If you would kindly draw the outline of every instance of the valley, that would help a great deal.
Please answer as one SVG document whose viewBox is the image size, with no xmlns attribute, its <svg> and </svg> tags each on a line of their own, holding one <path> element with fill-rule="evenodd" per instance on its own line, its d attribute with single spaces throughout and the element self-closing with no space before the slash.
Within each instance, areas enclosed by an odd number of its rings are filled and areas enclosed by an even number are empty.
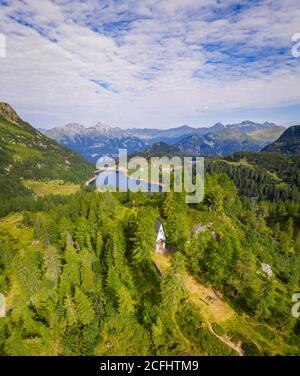
<svg viewBox="0 0 300 376">
<path fill-rule="evenodd" d="M 205 157 L 205 200 L 197 204 L 185 204 L 185 192 L 161 192 L 152 194 L 127 192 L 97 192 L 94 186 L 85 183 L 94 175 L 94 167 L 75 153 L 43 135 L 21 120 L 11 107 L 2 104 L 0 128 L 2 136 L 0 185 L 1 189 L 0 234 L 0 291 L 6 298 L 6 317 L 0 319 L 0 354 L 5 355 L 202 355 L 244 356 L 259 355 L 299 355 L 299 323 L 291 314 L 291 296 L 298 289 L 300 274 L 300 229 L 299 156 L 286 153 L 239 151 L 230 155 Z M 171 157 L 180 151 L 179 146 L 159 141 L 142 151 L 134 150 L 133 154 L 146 157 L 167 155 Z M 156 233 L 155 224 L 159 218 L 165 233 L 165 252 L 157 253 L 155 246 Z M 244 125 L 247 131 L 260 132 L 252 124 Z"/>
</svg>

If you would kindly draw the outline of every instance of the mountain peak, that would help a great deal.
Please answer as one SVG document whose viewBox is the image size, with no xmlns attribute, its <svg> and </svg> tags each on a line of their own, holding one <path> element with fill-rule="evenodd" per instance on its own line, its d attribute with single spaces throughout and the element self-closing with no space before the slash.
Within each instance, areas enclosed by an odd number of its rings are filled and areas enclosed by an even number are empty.
<svg viewBox="0 0 300 376">
<path fill-rule="evenodd" d="M 64 126 L 61 127 L 64 128 L 62 127 L 68 128 L 79 128 L 83 127 L 83 126 L 77 123 L 69 123 Z"/>
<path fill-rule="evenodd" d="M 18 123 L 20 120 L 20 119 L 16 112 L 8 103 L 0 102 L 0 115 L 4 117 L 7 120 L 14 123 Z"/>
<path fill-rule="evenodd" d="M 225 125 L 223 123 L 219 122 L 215 123 L 211 128 L 211 130 L 212 130 L 216 131 L 221 130 L 225 128 Z"/>
<path fill-rule="evenodd" d="M 263 126 L 271 128 L 277 126 L 275 123 L 266 121 L 263 123 Z"/>
<path fill-rule="evenodd" d="M 246 120 L 239 123 L 231 124 L 229 124 L 225 125 L 226 129 L 234 130 L 238 130 L 242 132 L 250 132 L 262 130 L 280 128 L 280 127 L 273 123 L 267 122 L 261 123 L 255 122 L 248 120 Z"/>
<path fill-rule="evenodd" d="M 109 125 L 105 124 L 101 122 L 98 122 L 94 127 L 94 128 L 103 129 L 112 129 L 113 127 Z"/>
<path fill-rule="evenodd" d="M 69 134 L 75 134 L 83 132 L 85 130 L 84 126 L 81 125 L 77 123 L 70 123 L 64 126 L 60 127 L 60 129 Z"/>
<path fill-rule="evenodd" d="M 240 123 L 242 125 L 253 125 L 257 123 L 254 122 L 249 120 L 245 120 Z"/>
<path fill-rule="evenodd" d="M 191 126 L 184 124 L 186 125 L 184 125 L 177 127 L 177 129 L 184 130 L 192 130 L 195 128 L 189 127 Z"/>
</svg>

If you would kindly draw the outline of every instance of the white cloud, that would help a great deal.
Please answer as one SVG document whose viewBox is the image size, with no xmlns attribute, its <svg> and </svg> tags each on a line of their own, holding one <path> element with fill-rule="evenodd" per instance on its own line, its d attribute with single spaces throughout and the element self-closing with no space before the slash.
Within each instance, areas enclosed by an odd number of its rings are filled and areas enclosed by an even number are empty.
<svg viewBox="0 0 300 376">
<path fill-rule="evenodd" d="M 48 1 L 28 0 L 23 2 L 12 1 L 0 10 L 0 32 L 7 36 L 7 58 L 0 60 L 0 99 L 10 102 L 29 120 L 38 126 L 57 125 L 77 121 L 88 125 L 101 121 L 125 127 L 132 126 L 173 126 L 192 121 L 194 125 L 201 116 L 246 108 L 267 108 L 300 103 L 300 60 L 291 58 L 291 34 L 299 32 L 300 16 L 298 1 L 290 0 L 275 1 L 267 0 L 260 2 L 255 6 L 248 6 L 249 2 L 238 2 L 244 6 L 240 11 L 234 6 L 236 1 L 192 0 L 98 1 Z"/>
</svg>

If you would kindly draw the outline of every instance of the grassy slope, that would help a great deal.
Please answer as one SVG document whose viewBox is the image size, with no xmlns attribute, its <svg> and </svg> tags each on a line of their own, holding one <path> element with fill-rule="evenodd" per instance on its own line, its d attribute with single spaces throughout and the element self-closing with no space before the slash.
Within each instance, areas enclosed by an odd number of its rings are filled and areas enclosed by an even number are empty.
<svg viewBox="0 0 300 376">
<path fill-rule="evenodd" d="M 43 196 L 51 194 L 56 195 L 68 195 L 76 193 L 80 190 L 80 185 L 78 184 L 65 183 L 64 181 L 60 180 L 55 180 L 48 182 L 37 181 L 31 180 L 24 180 L 23 183 L 25 187 L 33 191 L 36 196 Z"/>
<path fill-rule="evenodd" d="M 285 340 L 285 333 L 277 331 L 268 325 L 260 323 L 246 314 L 235 310 L 230 301 L 218 296 L 211 286 L 194 277 L 187 271 L 183 277 L 184 287 L 189 304 L 182 305 L 178 313 L 171 318 L 176 340 L 183 352 L 195 355 L 237 355 L 234 346 L 243 353 L 242 343 L 254 344 L 261 354 L 275 355 L 288 353 L 293 350 L 293 346 L 288 344 Z M 32 228 L 22 226 L 22 215 L 10 215 L 0 221 L 0 238 L 11 244 L 12 257 L 18 252 L 24 252 L 38 248 L 42 253 L 46 246 L 41 242 L 34 240 Z M 243 237 L 243 228 L 235 221 L 223 214 L 197 212 L 191 209 L 189 213 L 189 228 L 200 222 L 206 223 L 213 222 L 215 230 L 219 233 L 234 232 L 238 237 Z M 138 292 L 148 290 L 153 298 L 159 294 L 159 287 L 152 275 L 148 277 L 140 273 L 138 277 L 139 283 L 136 287 Z M 8 308 L 12 307 L 17 302 L 19 294 L 18 285 L 13 283 L 7 294 L 7 300 Z M 163 272 L 167 272 L 171 262 L 171 256 L 160 256 L 154 255 L 155 261 Z M 111 345 L 111 353 L 117 355 L 118 343 L 121 339 L 116 335 L 115 340 L 109 335 L 108 340 Z M 122 210 L 118 211 L 118 219 L 121 220 L 136 209 L 122 206 Z M 101 348 L 98 353 L 103 355 L 106 350 Z M 215 301 L 209 301 L 208 296 L 214 296 Z M 162 351 L 159 355 L 168 355 Z M 189 324 L 189 320 L 194 320 L 194 323 Z"/>
<path fill-rule="evenodd" d="M 219 293 L 209 285 L 198 279 L 186 272 L 183 278 L 184 288 L 187 294 L 189 302 L 200 312 L 205 322 L 205 328 L 209 329 L 215 325 L 221 328 L 223 337 L 238 348 L 244 343 L 249 343 L 254 344 L 261 354 L 275 355 L 288 353 L 293 347 L 288 345 L 285 340 L 286 333 L 280 333 L 267 324 L 260 323 L 246 314 L 235 310 L 231 303 L 222 298 L 222 294 Z M 230 218 L 226 216 L 198 212 L 190 210 L 190 226 L 194 225 L 199 222 L 206 223 L 212 222 L 216 231 L 221 234 L 228 232 L 234 232 L 238 237 L 243 237 L 243 230 Z M 154 254 L 153 259 L 161 271 L 165 274 L 171 265 L 171 255 Z M 278 289 L 281 285 L 277 280 Z M 213 301 L 208 298 L 213 296 Z"/>
<path fill-rule="evenodd" d="M 261 353 L 266 353 L 270 355 L 282 354 L 289 350 L 289 346 L 284 342 L 284 335 L 281 335 L 272 328 L 266 324 L 261 324 L 257 323 L 247 315 L 238 313 L 225 301 L 216 296 L 215 291 L 211 286 L 204 285 L 195 278 L 188 274 L 184 275 L 184 286 L 187 293 L 189 301 L 198 309 L 205 321 L 206 328 L 216 325 L 222 329 L 222 336 L 230 342 L 238 347 L 242 342 L 247 341 L 253 343 L 261 350 Z M 160 255 L 153 258 L 162 271 L 167 271 L 170 263 L 168 256 Z M 214 297 L 215 301 L 208 301 L 208 296 Z"/>
<path fill-rule="evenodd" d="M 21 179 L 40 181 L 62 180 L 69 183 L 82 184 L 92 176 L 94 168 L 81 157 L 74 152 L 61 146 L 57 143 L 42 134 L 25 122 L 18 118 L 13 120 L 3 117 L 0 111 L 0 196 L 3 200 L 18 195 L 28 194 L 29 192 L 22 183 Z"/>
</svg>

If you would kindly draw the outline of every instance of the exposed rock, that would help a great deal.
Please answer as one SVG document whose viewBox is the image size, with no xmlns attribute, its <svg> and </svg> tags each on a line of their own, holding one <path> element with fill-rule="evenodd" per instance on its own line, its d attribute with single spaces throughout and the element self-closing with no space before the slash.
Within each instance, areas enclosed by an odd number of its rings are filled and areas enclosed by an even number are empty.
<svg viewBox="0 0 300 376">
<path fill-rule="evenodd" d="M 261 263 L 261 267 L 263 272 L 265 273 L 270 277 L 272 277 L 273 276 L 273 272 L 271 266 L 265 263 Z"/>
<path fill-rule="evenodd" d="M 4 117 L 5 119 L 9 121 L 17 124 L 20 120 L 19 116 L 17 114 L 13 108 L 8 104 L 3 102 L 0 102 L 0 115 Z"/>
</svg>

